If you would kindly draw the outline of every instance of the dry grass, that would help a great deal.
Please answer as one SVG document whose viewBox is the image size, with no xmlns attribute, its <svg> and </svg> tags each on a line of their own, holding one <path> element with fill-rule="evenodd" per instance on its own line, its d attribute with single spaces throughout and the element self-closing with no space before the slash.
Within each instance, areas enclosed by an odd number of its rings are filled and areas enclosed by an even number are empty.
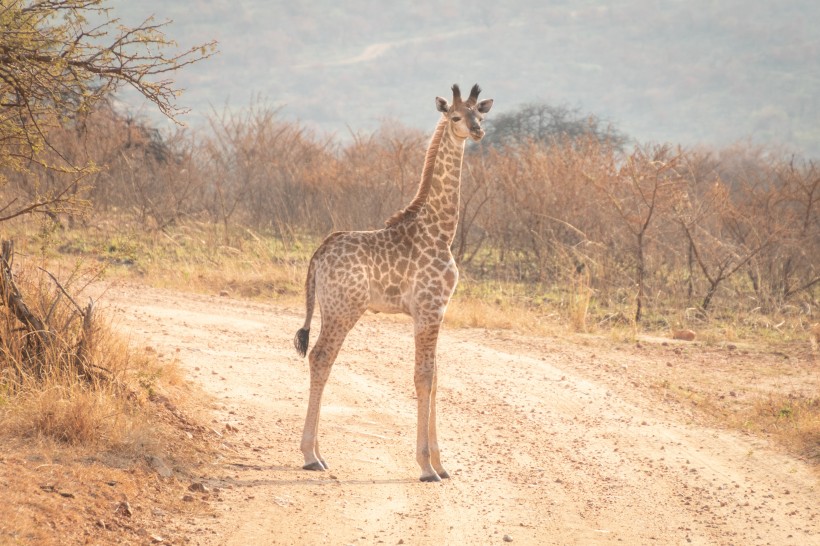
<svg viewBox="0 0 820 546">
<path fill-rule="evenodd" d="M 312 239 L 288 244 L 271 237 L 263 237 L 248 229 L 237 229 L 227 237 L 219 228 L 200 222 L 188 222 L 160 231 L 147 231 L 139 224 L 118 218 L 99 221 L 94 227 L 65 233 L 62 241 L 50 255 L 53 260 L 64 261 L 70 256 L 104 264 L 106 278 L 135 279 L 158 287 L 203 293 L 222 293 L 239 297 L 291 302 L 301 301 L 305 270 L 312 251 L 318 243 Z"/>
<path fill-rule="evenodd" d="M 578 273 L 573 280 L 570 290 L 568 309 L 569 322 L 573 330 L 577 332 L 587 332 L 588 328 L 587 319 L 593 292 L 590 286 L 590 276 L 589 271 L 585 270 Z"/>
<path fill-rule="evenodd" d="M 466 281 L 459 285 L 456 295 L 451 300 L 444 319 L 446 326 L 456 328 L 480 328 L 510 330 L 533 335 L 552 335 L 563 328 L 557 311 L 549 311 L 543 307 L 524 304 L 525 297 L 519 287 L 492 283 L 478 283 L 474 281 Z"/>
<path fill-rule="evenodd" d="M 23 438 L 46 438 L 66 444 L 110 449 L 124 444 L 139 420 L 138 413 L 144 387 L 141 379 L 147 370 L 157 367 L 156 359 L 148 355 L 135 353 L 109 326 L 98 312 L 92 313 L 87 332 L 75 303 L 80 295 L 66 296 L 73 283 L 66 282 L 62 291 L 43 273 L 35 271 L 29 263 L 22 263 L 17 268 L 15 281 L 32 315 L 40 317 L 54 339 L 46 344 L 25 328 L 7 307 L 0 308 L 2 350 L 4 357 L 0 364 L 0 399 L 3 403 L 0 415 L 0 432 Z M 82 353 L 77 349 L 80 344 L 85 345 Z"/>
<path fill-rule="evenodd" d="M 28 377 L 13 389 L 7 387 L 0 413 L 0 435 L 39 441 L 50 441 L 63 445 L 94 449 L 98 451 L 115 453 L 122 457 L 141 459 L 152 456 L 164 455 L 162 446 L 163 432 L 156 429 L 154 421 L 157 408 L 150 402 L 158 396 L 170 397 L 182 404 L 190 393 L 187 384 L 181 380 L 177 365 L 173 362 L 163 362 L 149 352 L 136 352 L 117 339 L 106 343 L 106 365 L 113 375 L 108 379 L 90 383 L 71 374 L 71 369 L 53 373 L 48 377 L 40 380 Z"/>
<path fill-rule="evenodd" d="M 770 392 L 758 397 L 753 404 L 738 416 L 742 418 L 742 427 L 771 435 L 793 452 L 800 453 L 820 465 L 820 393 L 808 396 L 795 393 L 785 394 L 778 392 Z"/>
<path fill-rule="evenodd" d="M 522 311 L 500 303 L 493 303 L 468 295 L 452 299 L 445 316 L 445 322 L 449 327 L 461 328 L 511 329 L 521 331 L 532 331 L 537 322 L 537 317 L 532 313 Z"/>
</svg>

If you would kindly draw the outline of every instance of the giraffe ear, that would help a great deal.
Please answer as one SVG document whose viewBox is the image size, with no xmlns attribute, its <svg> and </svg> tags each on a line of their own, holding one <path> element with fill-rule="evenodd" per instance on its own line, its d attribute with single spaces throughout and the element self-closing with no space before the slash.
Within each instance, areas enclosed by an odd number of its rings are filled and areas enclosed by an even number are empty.
<svg viewBox="0 0 820 546">
<path fill-rule="evenodd" d="M 489 112 L 493 104 L 493 99 L 487 99 L 479 102 L 477 106 L 478 112 L 485 114 Z"/>
<path fill-rule="evenodd" d="M 440 112 L 444 113 L 448 112 L 448 111 L 450 107 L 446 99 L 445 99 L 441 97 L 436 97 L 436 102 L 437 110 Z"/>
</svg>

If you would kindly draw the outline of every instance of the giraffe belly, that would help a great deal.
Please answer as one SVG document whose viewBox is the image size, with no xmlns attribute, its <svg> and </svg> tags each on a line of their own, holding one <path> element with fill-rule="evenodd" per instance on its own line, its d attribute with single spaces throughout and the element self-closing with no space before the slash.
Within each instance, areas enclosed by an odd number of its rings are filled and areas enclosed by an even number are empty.
<svg viewBox="0 0 820 546">
<path fill-rule="evenodd" d="M 389 286 L 386 288 L 376 283 L 371 283 L 370 298 L 368 305 L 368 309 L 374 312 L 379 312 L 392 314 L 401 313 L 407 314 L 409 312 L 401 292 L 397 287 Z"/>
<path fill-rule="evenodd" d="M 385 304 L 382 302 L 378 302 L 374 303 L 371 303 L 367 309 L 375 313 L 400 314 L 408 314 L 408 312 L 405 308 L 398 306 Z"/>
</svg>

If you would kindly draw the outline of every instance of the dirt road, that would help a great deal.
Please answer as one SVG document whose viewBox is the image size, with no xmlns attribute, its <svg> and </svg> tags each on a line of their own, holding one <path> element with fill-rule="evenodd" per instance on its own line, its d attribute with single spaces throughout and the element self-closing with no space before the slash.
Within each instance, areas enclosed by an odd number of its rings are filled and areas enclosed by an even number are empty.
<svg viewBox="0 0 820 546">
<path fill-rule="evenodd" d="M 308 363 L 293 351 L 292 338 L 304 319 L 300 310 L 216 297 L 190 295 L 139 287 L 111 288 L 107 294 L 118 327 L 129 332 L 134 343 L 147 343 L 168 354 L 176 352 L 187 374 L 214 398 L 213 427 L 224 432 L 224 458 L 203 469 L 202 482 L 219 492 L 210 498 L 214 514 L 178 522 L 195 545 L 331 544 L 516 544 L 801 545 L 820 544 L 820 483 L 806 464 L 775 451 L 761 440 L 697 424 L 683 409 L 660 403 L 628 371 L 641 366 L 640 357 L 607 344 L 526 337 L 498 331 L 445 329 L 439 343 L 439 427 L 444 463 L 453 478 L 438 484 L 420 484 L 414 455 L 416 407 L 412 377 L 412 328 L 408 319 L 367 314 L 346 340 L 325 391 L 319 443 L 332 470 L 322 473 L 303 471 L 299 443 L 308 389 Z"/>
</svg>

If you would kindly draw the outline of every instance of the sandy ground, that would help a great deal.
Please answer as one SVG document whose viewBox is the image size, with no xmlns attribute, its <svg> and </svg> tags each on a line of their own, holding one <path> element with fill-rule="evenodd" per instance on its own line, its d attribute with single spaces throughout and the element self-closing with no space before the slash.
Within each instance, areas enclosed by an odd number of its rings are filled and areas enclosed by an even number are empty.
<svg viewBox="0 0 820 546">
<path fill-rule="evenodd" d="M 367 314 L 350 334 L 338 358 L 325 393 L 319 440 L 331 470 L 323 473 L 303 471 L 299 443 L 309 384 L 307 362 L 293 350 L 292 338 L 304 319 L 301 310 L 230 299 L 127 286 L 109 289 L 106 296 L 118 327 L 130 333 L 131 340 L 177 356 L 189 376 L 213 397 L 211 426 L 224 435 L 220 459 L 202 468 L 200 479 L 210 490 L 210 513 L 177 522 L 181 533 L 198 545 L 337 544 L 513 544 L 803 545 L 820 544 L 820 482 L 811 467 L 750 436 L 700 425 L 685 408 L 660 402 L 634 374 L 643 357 L 606 345 L 553 338 L 525 337 L 499 331 L 445 329 L 439 341 L 439 428 L 444 464 L 453 478 L 437 484 L 420 483 L 414 455 L 416 411 L 412 377 L 412 328 L 408 318 Z"/>
</svg>

